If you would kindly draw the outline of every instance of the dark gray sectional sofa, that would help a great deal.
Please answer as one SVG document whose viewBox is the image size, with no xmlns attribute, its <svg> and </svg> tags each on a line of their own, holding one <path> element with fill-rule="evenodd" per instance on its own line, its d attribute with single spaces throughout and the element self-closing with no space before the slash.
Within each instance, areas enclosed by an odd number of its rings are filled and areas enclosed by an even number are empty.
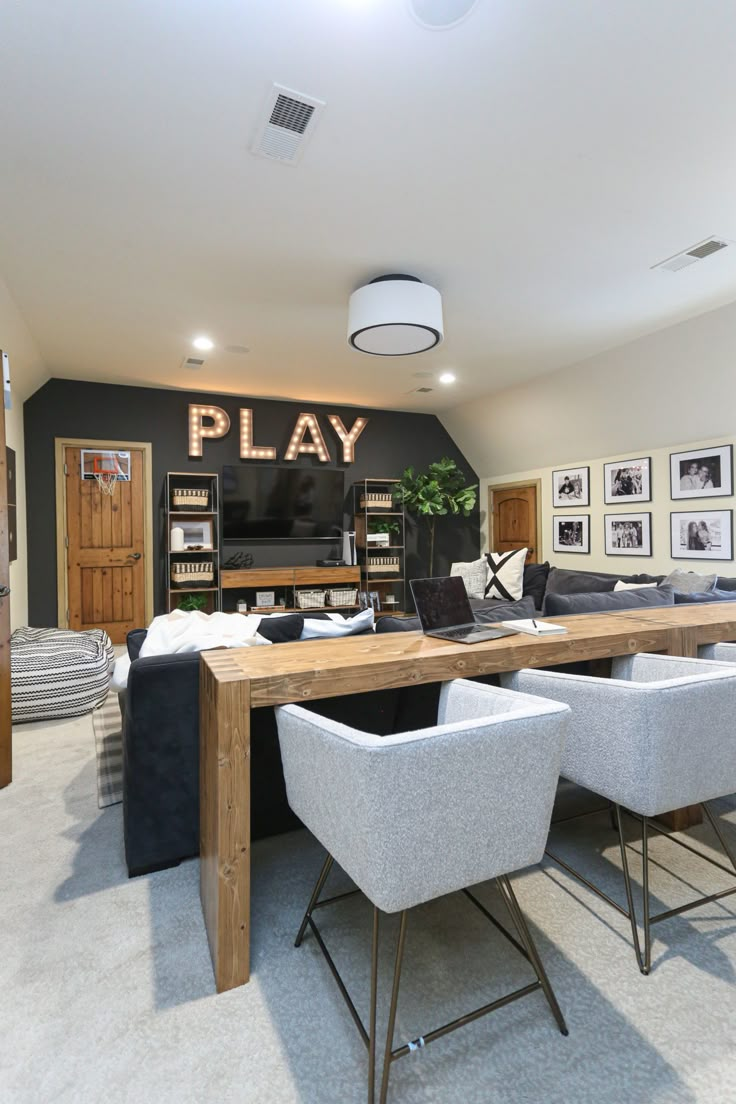
<svg viewBox="0 0 736 1104">
<path fill-rule="evenodd" d="M 123 707 L 123 801 L 125 854 L 130 877 L 178 864 L 181 860 L 199 854 L 199 653 L 192 653 L 138 658 L 146 630 L 136 630 L 128 635 L 128 649 L 132 660 Z M 440 684 L 430 684 L 322 700 L 309 705 L 315 712 L 383 736 L 435 724 Z M 628 582 L 661 582 L 663 576 L 630 576 L 555 569 L 546 564 L 526 566 L 523 599 L 515 603 L 492 600 L 471 600 L 477 621 L 504 620 L 544 613 L 556 597 L 581 598 L 581 608 L 564 612 L 585 612 L 583 599 L 612 592 L 618 578 Z M 297 828 L 300 823 L 287 805 L 274 713 L 270 708 L 253 710 L 251 726 L 252 837 L 256 839 Z M 623 591 L 615 595 L 619 608 L 629 608 L 658 593 L 661 600 L 670 604 L 678 598 L 668 587 L 660 590 Z M 718 596 L 689 595 L 687 600 L 736 600 L 736 579 L 718 579 Z M 419 629 L 418 619 L 383 618 L 377 622 L 378 633 Z"/>
</svg>

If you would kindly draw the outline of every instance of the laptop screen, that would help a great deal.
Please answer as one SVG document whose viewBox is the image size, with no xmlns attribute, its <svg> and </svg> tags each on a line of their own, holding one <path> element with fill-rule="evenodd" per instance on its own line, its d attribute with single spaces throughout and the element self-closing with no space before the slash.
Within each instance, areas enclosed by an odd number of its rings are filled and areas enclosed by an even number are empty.
<svg viewBox="0 0 736 1104">
<path fill-rule="evenodd" d="M 458 577 L 449 577 L 411 580 L 410 584 L 418 615 L 424 632 L 472 623 L 474 619 L 463 579 Z"/>
</svg>

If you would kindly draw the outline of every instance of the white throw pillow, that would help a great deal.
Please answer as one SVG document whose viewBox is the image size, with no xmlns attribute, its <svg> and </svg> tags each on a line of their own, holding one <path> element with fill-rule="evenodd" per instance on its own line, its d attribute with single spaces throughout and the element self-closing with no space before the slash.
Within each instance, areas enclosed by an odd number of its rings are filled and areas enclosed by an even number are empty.
<svg viewBox="0 0 736 1104">
<path fill-rule="evenodd" d="M 450 575 L 462 577 L 468 598 L 473 599 L 482 599 L 485 595 L 485 590 L 488 579 L 488 566 L 485 556 L 475 561 L 452 563 Z"/>
<path fill-rule="evenodd" d="M 503 599 L 509 601 L 517 601 L 523 597 L 523 580 L 524 570 L 528 549 L 523 548 L 503 553 L 487 553 L 485 558 L 487 563 L 487 579 L 483 597 Z"/>
<path fill-rule="evenodd" d="M 644 584 L 632 583 L 628 583 L 618 579 L 614 587 L 614 591 L 634 590 L 635 589 L 653 588 L 657 586 L 657 583 L 648 583 Z"/>
</svg>

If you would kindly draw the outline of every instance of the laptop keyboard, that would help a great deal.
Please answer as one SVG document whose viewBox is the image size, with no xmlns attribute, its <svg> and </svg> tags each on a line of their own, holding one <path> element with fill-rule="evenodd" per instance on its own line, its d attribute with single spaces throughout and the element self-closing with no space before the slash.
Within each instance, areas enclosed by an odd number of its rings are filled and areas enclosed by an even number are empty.
<svg viewBox="0 0 736 1104">
<path fill-rule="evenodd" d="M 455 629 L 443 630 L 443 635 L 448 638 L 457 638 L 466 636 L 474 632 L 484 630 L 479 626 L 466 626 Z"/>
</svg>

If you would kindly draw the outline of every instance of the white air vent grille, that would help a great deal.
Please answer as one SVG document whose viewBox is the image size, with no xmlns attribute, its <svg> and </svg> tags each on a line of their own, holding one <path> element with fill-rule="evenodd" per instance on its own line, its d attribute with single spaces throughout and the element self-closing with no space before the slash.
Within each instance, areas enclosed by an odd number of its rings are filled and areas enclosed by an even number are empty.
<svg viewBox="0 0 736 1104">
<path fill-rule="evenodd" d="M 416 389 L 417 394 L 418 393 L 428 393 L 430 392 L 434 389 L 426 386 L 422 386 Z"/>
<path fill-rule="evenodd" d="M 204 366 L 205 362 L 205 358 L 191 357 L 186 357 L 182 363 L 182 367 L 189 369 L 198 369 Z"/>
<path fill-rule="evenodd" d="M 653 266 L 653 269 L 659 269 L 671 272 L 676 272 L 706 258 L 728 246 L 729 242 L 722 239 L 710 238 Z"/>
<path fill-rule="evenodd" d="M 321 109 L 325 106 L 325 102 L 275 84 L 271 88 L 259 128 L 251 148 L 254 154 L 294 165 L 300 158 L 307 140 L 312 133 Z"/>
</svg>

